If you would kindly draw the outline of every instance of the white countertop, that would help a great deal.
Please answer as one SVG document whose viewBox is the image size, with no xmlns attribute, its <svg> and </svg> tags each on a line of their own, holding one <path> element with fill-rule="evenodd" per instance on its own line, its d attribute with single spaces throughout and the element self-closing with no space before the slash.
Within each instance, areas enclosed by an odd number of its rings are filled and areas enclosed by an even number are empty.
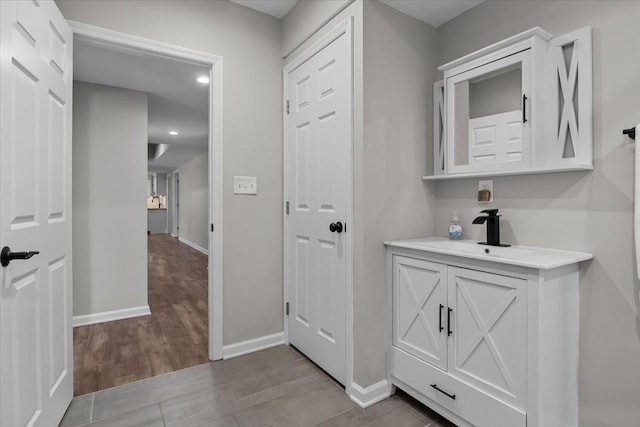
<svg viewBox="0 0 640 427">
<path fill-rule="evenodd" d="M 384 241 L 385 246 L 411 249 L 499 263 L 545 270 L 564 266 L 592 259 L 593 255 L 589 253 L 534 247 L 520 246 L 500 247 L 481 245 L 475 240 L 451 240 L 441 237 L 427 237 L 422 238 L 402 240 Z"/>
</svg>

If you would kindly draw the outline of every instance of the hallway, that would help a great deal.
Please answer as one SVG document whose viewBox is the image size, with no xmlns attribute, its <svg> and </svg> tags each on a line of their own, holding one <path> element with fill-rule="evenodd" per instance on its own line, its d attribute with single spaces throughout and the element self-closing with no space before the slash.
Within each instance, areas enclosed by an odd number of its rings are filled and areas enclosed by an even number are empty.
<svg viewBox="0 0 640 427">
<path fill-rule="evenodd" d="M 148 235 L 148 299 L 152 315 L 74 328 L 74 396 L 85 394 L 201 364 L 209 361 L 208 354 L 207 256 L 184 244 L 167 234 Z"/>
</svg>

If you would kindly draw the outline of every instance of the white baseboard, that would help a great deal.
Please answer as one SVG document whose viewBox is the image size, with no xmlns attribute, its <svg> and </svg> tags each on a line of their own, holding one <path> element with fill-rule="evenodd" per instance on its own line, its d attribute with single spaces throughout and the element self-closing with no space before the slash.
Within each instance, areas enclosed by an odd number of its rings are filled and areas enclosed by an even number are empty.
<svg viewBox="0 0 640 427">
<path fill-rule="evenodd" d="M 146 304 L 145 306 L 135 307 L 124 309 L 110 311 L 91 314 L 74 316 L 73 319 L 73 327 L 82 326 L 106 322 L 110 321 L 119 320 L 149 315 L 151 314 L 150 307 Z"/>
<path fill-rule="evenodd" d="M 366 408 L 390 396 L 391 394 L 391 388 L 389 383 L 386 379 L 365 388 L 354 382 L 351 384 L 349 397 L 362 408 Z"/>
<path fill-rule="evenodd" d="M 284 338 L 284 332 L 280 332 L 275 334 L 265 336 L 236 343 L 223 346 L 223 358 L 227 359 L 239 356 L 257 351 L 285 343 Z"/>
<path fill-rule="evenodd" d="M 183 243 L 201 252 L 206 255 L 210 254 L 208 253 L 210 252 L 206 249 L 181 237 L 179 237 L 178 240 Z"/>
</svg>

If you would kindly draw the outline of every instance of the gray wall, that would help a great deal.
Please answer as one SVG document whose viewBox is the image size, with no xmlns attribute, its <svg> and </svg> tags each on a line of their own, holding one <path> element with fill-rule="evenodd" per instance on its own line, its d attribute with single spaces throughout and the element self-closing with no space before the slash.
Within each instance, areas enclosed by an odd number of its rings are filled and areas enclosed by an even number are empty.
<svg viewBox="0 0 640 427">
<path fill-rule="evenodd" d="M 282 74 L 280 20 L 227 1 L 192 0 L 188 1 L 121 0 L 99 1 L 57 0 L 56 2 L 66 19 L 72 20 L 223 56 L 224 60 L 223 110 L 224 154 L 224 345 L 230 344 L 282 331 Z M 260 191 L 257 197 L 233 196 L 233 175 L 258 176 Z M 115 162 L 109 166 L 116 170 L 119 166 Z"/>
<path fill-rule="evenodd" d="M 315 34 L 332 16 L 354 0 L 329 0 L 315 1 L 301 0 L 287 14 L 282 21 L 282 56 L 286 57 L 305 40 Z"/>
<path fill-rule="evenodd" d="M 621 130 L 638 123 L 640 116 L 640 60 L 637 55 L 639 39 L 640 1 L 511 1 L 488 1 L 441 26 L 438 31 L 439 65 L 534 26 L 539 26 L 557 36 L 586 25 L 593 26 L 593 98 L 594 171 L 494 178 L 494 205 L 503 215 L 503 242 L 593 252 L 596 258 L 581 267 L 579 397 L 581 427 L 626 426 L 637 425 L 640 418 L 640 307 L 639 297 L 640 284 L 635 274 L 632 213 L 633 205 L 633 173 L 635 144 L 621 134 Z M 445 237 L 452 211 L 458 211 L 466 237 L 483 238 L 484 227 L 470 224 L 478 211 L 487 207 L 474 201 L 479 186 L 474 178 L 437 183 L 436 233 Z"/>
<path fill-rule="evenodd" d="M 432 138 L 431 121 L 424 119 L 432 117 L 432 82 L 437 79 L 434 66 L 436 59 L 436 29 L 377 1 L 366 1 L 364 5 L 364 154 L 363 208 L 361 220 L 363 224 L 363 264 L 358 270 L 361 275 L 354 288 L 354 361 L 355 381 L 362 386 L 368 386 L 384 378 L 385 330 L 384 308 L 385 304 L 385 252 L 383 244 L 385 240 L 423 236 L 433 234 L 434 217 L 432 184 L 425 185 L 421 180 L 432 160 L 432 152 L 424 142 Z"/>
<path fill-rule="evenodd" d="M 431 116 L 431 85 L 436 76 L 434 71 L 436 48 L 435 29 L 378 2 L 354 1 L 307 40 L 296 40 L 294 36 L 302 37 L 303 33 L 283 32 L 283 44 L 290 47 L 305 42 L 284 60 L 285 64 L 348 16 L 354 16 L 354 221 L 352 234 L 354 253 L 354 381 L 364 388 L 384 378 L 385 345 L 384 308 L 385 300 L 384 239 L 408 237 L 433 233 L 433 210 L 430 206 L 431 188 L 423 184 L 420 178 L 424 174 L 431 155 L 424 141 L 432 134 L 430 122 L 424 119 Z M 284 19 L 282 27 L 311 28 L 335 14 L 335 10 L 321 10 L 308 4 L 314 2 L 299 2 Z"/>
<path fill-rule="evenodd" d="M 146 208 L 147 140 L 147 97 L 145 93 L 74 81 L 73 118 L 73 195 L 74 316 L 92 314 L 147 305 L 147 212 Z"/>
<path fill-rule="evenodd" d="M 208 218 L 209 206 L 208 163 L 208 152 L 198 156 L 179 167 L 180 184 L 179 185 L 180 197 L 179 228 L 180 226 L 179 238 L 208 250 L 209 224 Z"/>
</svg>

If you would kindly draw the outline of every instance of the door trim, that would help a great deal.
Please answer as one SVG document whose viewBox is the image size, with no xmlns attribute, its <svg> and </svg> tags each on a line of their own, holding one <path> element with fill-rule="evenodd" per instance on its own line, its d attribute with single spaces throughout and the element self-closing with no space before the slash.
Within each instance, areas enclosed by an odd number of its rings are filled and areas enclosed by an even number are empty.
<svg viewBox="0 0 640 427">
<path fill-rule="evenodd" d="M 283 235 L 283 294 L 284 298 L 283 309 L 284 337 L 285 343 L 289 345 L 288 324 L 285 303 L 289 300 L 290 288 L 287 272 L 289 267 L 288 258 L 291 252 L 287 242 L 287 237 L 289 232 L 288 217 L 285 206 L 289 192 L 289 174 L 288 131 L 288 117 L 286 107 L 286 102 L 288 98 L 288 75 L 339 37 L 343 35 L 347 36 L 347 55 L 349 59 L 347 66 L 350 78 L 347 83 L 350 115 L 348 125 L 350 135 L 347 164 L 347 201 L 345 219 L 349 231 L 345 240 L 346 280 L 345 302 L 346 306 L 345 363 L 346 370 L 345 375 L 345 390 L 348 395 L 352 396 L 354 387 L 353 376 L 353 247 L 354 243 L 353 232 L 353 156 L 354 142 L 353 129 L 354 125 L 353 108 L 354 99 L 353 88 L 353 17 L 349 16 L 283 67 L 283 101 L 282 105 L 283 123 Z"/>
<path fill-rule="evenodd" d="M 211 75 L 209 89 L 209 138 L 208 142 L 209 158 L 209 222 L 215 225 L 215 233 L 209 234 L 209 267 L 208 271 L 209 319 L 209 359 L 214 360 L 222 359 L 223 355 L 223 240 L 223 78 L 223 57 L 132 35 L 74 21 L 67 21 L 76 37 L 125 51 L 134 51 L 209 67 Z"/>
<path fill-rule="evenodd" d="M 179 202 L 178 198 L 179 194 L 178 184 L 180 172 L 178 168 L 172 172 L 172 182 L 173 186 L 171 196 L 170 194 L 171 199 L 172 219 L 173 219 L 172 224 L 171 230 L 169 231 L 172 237 L 179 238 L 179 223 L 178 206 Z"/>
</svg>

